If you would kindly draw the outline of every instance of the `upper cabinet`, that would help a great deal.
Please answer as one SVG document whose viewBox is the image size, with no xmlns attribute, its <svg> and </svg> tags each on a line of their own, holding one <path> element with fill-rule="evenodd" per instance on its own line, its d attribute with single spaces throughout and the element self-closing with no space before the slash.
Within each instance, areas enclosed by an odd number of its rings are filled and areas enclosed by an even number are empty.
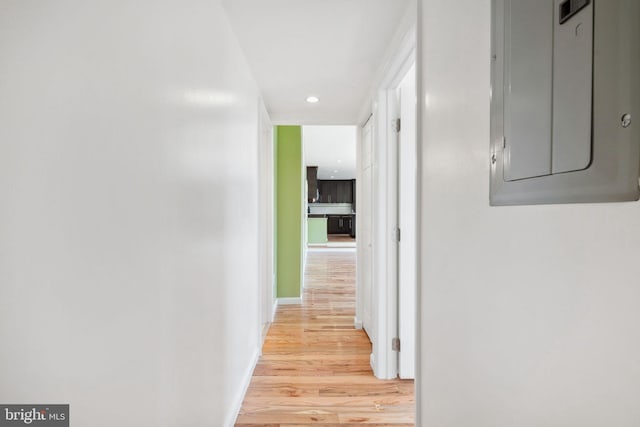
<svg viewBox="0 0 640 427">
<path fill-rule="evenodd" d="M 318 189 L 320 196 L 318 202 L 327 203 L 353 203 L 353 186 L 354 180 L 318 180 Z"/>
<path fill-rule="evenodd" d="M 313 203 L 318 201 L 318 183 L 317 179 L 318 167 L 316 166 L 307 167 L 307 176 L 308 198 L 308 202 Z"/>
</svg>

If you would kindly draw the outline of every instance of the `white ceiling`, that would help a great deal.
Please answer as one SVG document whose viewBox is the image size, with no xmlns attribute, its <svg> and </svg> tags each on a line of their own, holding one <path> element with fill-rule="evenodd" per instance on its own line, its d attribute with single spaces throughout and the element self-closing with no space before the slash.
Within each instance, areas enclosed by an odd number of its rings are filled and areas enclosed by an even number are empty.
<svg viewBox="0 0 640 427">
<path fill-rule="evenodd" d="M 262 93 L 268 111 L 275 124 L 356 124 L 377 72 L 412 0 L 223 0 L 229 19 L 242 47 Z M 305 99 L 312 94 L 320 98 L 318 104 L 308 104 Z"/>
<path fill-rule="evenodd" d="M 357 126 L 304 126 L 302 131 L 305 160 L 306 166 L 318 166 L 318 179 L 356 179 L 356 150 Z"/>
</svg>

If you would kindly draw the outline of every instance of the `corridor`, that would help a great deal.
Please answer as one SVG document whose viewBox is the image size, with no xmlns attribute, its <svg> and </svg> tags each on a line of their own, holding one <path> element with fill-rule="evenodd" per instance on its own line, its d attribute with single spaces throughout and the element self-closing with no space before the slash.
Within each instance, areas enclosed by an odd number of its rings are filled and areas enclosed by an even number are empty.
<svg viewBox="0 0 640 427">
<path fill-rule="evenodd" d="M 67 425 L 85 427 L 410 426 L 439 427 L 640 427 L 640 278 L 640 202 L 640 136 L 640 0 L 497 0 L 289 0 L 79 1 L 0 0 L 0 425 L 15 425 L 14 414 L 34 414 L 51 406 L 67 408 Z M 354 249 L 321 240 L 303 262 L 308 202 L 323 204 L 319 186 L 310 192 L 305 167 L 319 166 L 316 181 L 352 179 L 351 203 L 318 215 L 356 216 L 358 293 L 354 297 Z M 356 174 L 344 178 L 344 146 L 322 151 L 340 156 L 324 177 L 320 165 L 305 164 L 304 126 L 356 126 Z M 415 366 L 415 383 L 375 380 L 370 367 L 371 346 L 359 323 L 372 329 L 375 371 L 381 378 L 394 377 L 398 367 Z M 394 363 L 393 338 L 415 363 Z M 513 206 L 492 205 L 492 198 L 506 190 Z M 262 348 L 275 305 L 302 301 L 302 305 L 281 305 Z M 332 231 L 350 231 L 343 218 Z M 551 204 L 529 197 L 558 196 Z M 404 281 L 397 271 L 413 274 Z"/>
<path fill-rule="evenodd" d="M 309 249 L 305 271 L 305 286 L 302 305 L 290 305 L 280 306 L 265 341 L 262 356 L 256 368 L 236 424 L 237 427 L 262 426 L 287 426 L 314 425 L 333 426 L 365 423 L 369 426 L 414 426 L 414 381 L 398 380 L 388 381 L 378 380 L 374 377 L 369 364 L 371 345 L 364 331 L 354 329 L 353 322 L 355 311 L 355 271 L 356 251 L 349 249 L 323 249 Z"/>
</svg>

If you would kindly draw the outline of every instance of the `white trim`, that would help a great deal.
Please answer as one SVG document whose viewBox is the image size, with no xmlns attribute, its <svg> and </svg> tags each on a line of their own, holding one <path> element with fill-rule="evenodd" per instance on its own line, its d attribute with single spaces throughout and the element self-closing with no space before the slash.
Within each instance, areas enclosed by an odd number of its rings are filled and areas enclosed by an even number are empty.
<svg viewBox="0 0 640 427">
<path fill-rule="evenodd" d="M 391 340 L 396 337 L 398 327 L 397 310 L 397 244 L 396 240 L 397 218 L 397 200 L 393 201 L 397 191 L 397 135 L 391 124 L 391 120 L 397 118 L 396 90 L 415 61 L 417 38 L 417 25 L 414 6 L 408 6 L 401 26 L 389 48 L 383 66 L 379 69 L 367 102 L 359 117 L 361 123 L 365 122 L 373 110 L 374 141 L 373 154 L 373 183 L 372 242 L 374 271 L 372 284 L 373 306 L 372 350 L 371 363 L 375 376 L 381 379 L 397 378 L 398 373 L 398 354 L 391 348 Z M 360 313 L 357 304 L 356 317 Z M 356 301 L 360 302 L 357 294 Z"/>
<path fill-rule="evenodd" d="M 289 305 L 302 304 L 302 297 L 288 297 L 284 298 L 277 298 L 277 304 L 278 306 L 283 305 Z"/>
<path fill-rule="evenodd" d="M 258 186 L 259 190 L 258 207 L 259 214 L 258 221 L 258 256 L 259 264 L 258 291 L 260 308 L 259 312 L 258 333 L 259 340 L 258 345 L 260 349 L 264 341 L 265 332 L 273 318 L 272 307 L 272 301 L 274 297 L 274 202 L 274 161 L 273 128 L 267 111 L 262 98 L 258 98 L 258 161 L 259 179 Z"/>
<path fill-rule="evenodd" d="M 301 140 L 300 138 L 301 150 L 301 157 L 300 161 L 301 175 L 302 182 L 301 183 L 301 204 L 300 208 L 301 212 L 301 240 L 300 279 L 299 277 L 300 283 L 299 292 L 302 297 L 305 286 L 305 271 L 307 252 L 307 198 L 308 192 L 307 185 L 306 168 L 304 127 L 300 125 Z"/>
<path fill-rule="evenodd" d="M 423 144 L 425 117 L 423 99 L 424 78 L 423 74 L 424 68 L 424 38 L 425 6 L 423 0 L 418 0 L 417 8 L 416 49 L 416 95 L 417 99 L 416 112 L 416 150 L 417 154 L 416 181 L 416 234 L 417 238 L 416 253 L 416 299 L 415 307 L 416 311 L 415 340 L 415 378 L 414 382 L 415 406 L 415 420 L 416 426 L 422 425 L 423 416 L 422 399 L 422 375 L 423 371 L 422 362 L 422 324 L 424 316 L 422 309 L 422 289 L 424 274 L 422 263 L 422 245 L 425 240 L 422 218 L 424 211 L 423 204 L 425 199 L 423 193 L 424 155 Z"/>
<path fill-rule="evenodd" d="M 397 378 L 397 353 L 391 348 L 391 343 L 397 332 L 397 243 L 395 238 L 397 226 L 397 204 L 395 200 L 397 185 L 397 134 L 390 123 L 397 115 L 397 101 L 395 97 L 395 89 L 385 88 L 380 91 L 378 101 L 378 112 L 375 123 L 377 131 L 375 135 L 374 164 L 374 219 L 373 238 L 374 260 L 373 303 L 373 314 L 375 326 L 375 336 L 372 343 L 375 363 L 373 369 L 376 377 L 382 379 Z"/>
<path fill-rule="evenodd" d="M 358 330 L 359 330 L 363 329 L 363 325 L 362 320 L 361 320 L 356 317 L 354 317 L 354 328 Z"/>
<path fill-rule="evenodd" d="M 273 300 L 273 306 L 271 314 L 271 322 L 272 324 L 275 320 L 275 316 L 277 311 L 278 304 L 278 300 L 277 298 Z"/>
<path fill-rule="evenodd" d="M 239 415 L 245 396 L 250 384 L 256 366 L 260 356 L 259 352 L 256 348 L 253 355 L 247 370 L 243 376 L 241 388 L 233 400 L 231 405 L 231 409 L 226 418 L 224 425 L 228 427 L 233 427 L 235 424 Z"/>
<path fill-rule="evenodd" d="M 357 163 L 356 194 L 356 201 L 358 212 L 358 221 L 356 221 L 356 309 L 355 316 L 362 321 L 362 326 L 373 344 L 375 336 L 375 325 L 373 321 L 373 282 L 374 278 L 373 235 L 373 217 L 375 212 L 373 208 L 374 198 L 373 184 L 374 172 L 374 160 L 373 145 L 375 127 L 374 122 L 376 117 L 374 112 L 371 118 L 358 134 L 358 141 L 356 157 Z"/>
<path fill-rule="evenodd" d="M 415 312 L 415 289 L 417 285 L 416 278 L 416 249 L 417 245 L 416 232 L 416 201 L 417 197 L 416 186 L 417 149 L 416 144 L 416 94 L 415 81 L 416 75 L 414 66 L 407 74 L 405 78 L 398 88 L 400 117 L 402 122 L 399 138 L 398 156 L 396 164 L 398 171 L 397 176 L 398 182 L 397 193 L 394 201 L 397 207 L 397 223 L 402 232 L 402 238 L 398 245 L 397 260 L 398 318 L 397 331 L 401 344 L 401 350 L 398 354 L 398 376 L 402 379 L 415 379 Z"/>
<path fill-rule="evenodd" d="M 264 354 L 262 352 L 262 346 L 270 329 L 272 322 L 268 322 L 270 323 L 265 323 L 261 332 L 261 341 L 262 345 L 260 346 L 259 353 L 260 355 Z"/>
</svg>

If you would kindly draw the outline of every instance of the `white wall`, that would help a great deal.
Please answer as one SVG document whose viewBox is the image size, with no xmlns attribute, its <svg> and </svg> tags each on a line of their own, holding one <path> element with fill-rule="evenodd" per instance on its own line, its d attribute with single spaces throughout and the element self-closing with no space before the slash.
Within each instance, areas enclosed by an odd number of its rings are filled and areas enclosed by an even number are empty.
<svg viewBox="0 0 640 427">
<path fill-rule="evenodd" d="M 228 424 L 258 349 L 257 230 L 257 106 L 258 92 L 218 1 L 134 1 L 128 0 L 62 1 L 3 0 L 0 9 L 0 307 L 0 401 L 14 403 L 71 403 L 71 424 L 81 426 L 208 426 Z"/>
<path fill-rule="evenodd" d="M 419 403 L 423 426 L 522 427 L 556 426 L 571 427 L 637 427 L 640 423 L 640 326 L 638 262 L 640 251 L 640 203 L 504 207 L 489 207 L 489 54 L 490 0 L 421 0 L 422 97 L 422 204 L 421 367 Z"/>
</svg>

